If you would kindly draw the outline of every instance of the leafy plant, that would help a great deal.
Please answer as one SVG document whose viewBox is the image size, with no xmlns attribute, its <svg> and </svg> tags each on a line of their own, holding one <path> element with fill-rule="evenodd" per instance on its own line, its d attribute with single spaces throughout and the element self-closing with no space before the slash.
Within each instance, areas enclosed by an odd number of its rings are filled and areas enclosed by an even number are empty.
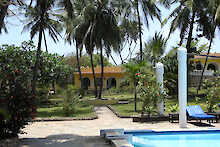
<svg viewBox="0 0 220 147">
<path fill-rule="evenodd" d="M 80 96 L 78 92 L 77 93 L 77 89 L 75 89 L 75 87 L 71 85 L 68 85 L 67 88 L 66 92 L 66 96 L 64 100 L 63 107 L 64 112 L 66 116 L 70 116 L 70 115 L 75 113 L 76 111 L 76 105 L 78 104 L 79 100 L 79 96 Z"/>
<path fill-rule="evenodd" d="M 147 112 L 148 114 L 149 115 L 156 111 L 157 107 L 157 105 L 160 101 L 166 97 L 165 91 L 163 92 L 161 92 L 160 87 L 161 86 L 157 83 L 155 75 L 153 71 L 148 70 L 148 71 L 143 74 L 141 73 L 140 72 L 138 85 L 137 87 L 140 98 L 140 99 L 142 102 L 142 113 Z"/>
<path fill-rule="evenodd" d="M 210 112 L 214 112 L 215 108 L 216 110 L 217 105 L 216 104 L 218 99 L 219 101 L 220 92 L 219 94 L 220 86 L 220 78 L 219 78 L 215 81 L 208 80 L 206 79 L 203 84 L 203 88 L 205 89 L 205 93 L 208 94 L 204 97 L 203 98 L 205 99 L 206 103 L 207 111 Z"/>
<path fill-rule="evenodd" d="M 168 111 L 172 113 L 178 112 L 179 108 L 178 104 L 174 104 L 176 105 L 169 105 L 168 107 Z"/>
</svg>

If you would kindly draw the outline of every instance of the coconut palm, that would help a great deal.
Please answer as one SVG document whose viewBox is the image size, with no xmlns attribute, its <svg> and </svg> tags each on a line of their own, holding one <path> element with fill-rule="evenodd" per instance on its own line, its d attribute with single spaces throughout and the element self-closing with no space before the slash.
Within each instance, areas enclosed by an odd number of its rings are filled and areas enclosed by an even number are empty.
<svg viewBox="0 0 220 147">
<path fill-rule="evenodd" d="M 162 24 L 164 24 L 168 21 L 167 20 L 174 18 L 173 19 L 171 23 L 170 30 L 168 37 L 169 36 L 176 30 L 179 29 L 180 31 L 180 43 L 178 44 L 182 45 L 184 39 L 187 38 L 186 48 L 187 48 L 188 53 L 192 53 L 193 51 L 191 47 L 191 43 L 193 39 L 193 35 L 194 25 L 197 21 L 196 21 L 198 18 L 198 12 L 202 10 L 202 6 L 203 2 L 199 0 L 183 0 L 179 1 L 173 1 L 180 4 L 171 12 L 171 13 L 163 22 Z"/>
<path fill-rule="evenodd" d="M 3 29 L 6 33 L 8 32 L 6 26 L 5 22 L 5 18 L 8 16 L 9 6 L 12 5 L 19 6 L 24 5 L 23 1 L 21 0 L 15 0 L 17 1 L 11 0 L 1 0 L 0 3 L 0 33 L 1 35 Z"/>
<path fill-rule="evenodd" d="M 137 12 L 138 26 L 139 34 L 140 54 L 140 60 L 143 60 L 143 55 L 142 38 L 142 24 L 141 17 L 139 9 L 139 5 L 141 6 L 144 16 L 145 20 L 144 18 L 144 23 L 145 23 L 148 29 L 149 29 L 149 18 L 154 19 L 154 17 L 158 19 L 160 22 L 161 16 L 160 11 L 156 4 L 156 1 L 154 0 L 135 0 L 134 4 L 136 12 Z"/>
<path fill-rule="evenodd" d="M 30 29 L 30 36 L 32 40 L 37 33 L 39 34 L 38 39 L 38 45 L 36 55 L 36 60 L 33 73 L 32 87 L 32 91 L 34 95 L 36 92 L 36 84 L 38 77 L 39 60 L 41 51 L 41 45 L 43 33 L 46 29 L 53 40 L 56 43 L 58 40 L 58 34 L 60 37 L 60 33 L 58 33 L 62 30 L 57 28 L 59 28 L 59 23 L 57 20 L 51 19 L 55 17 L 53 17 L 50 12 L 51 10 L 54 5 L 55 0 L 37 0 L 36 3 L 37 4 L 33 7 L 27 7 L 25 15 L 27 19 L 27 23 L 24 27 L 24 30 Z"/>
<path fill-rule="evenodd" d="M 204 13 L 200 13 L 202 19 L 199 20 L 201 25 L 203 29 L 203 33 L 202 35 L 206 37 L 206 38 L 210 40 L 209 45 L 209 46 L 205 62 L 202 72 L 199 85 L 197 89 L 197 94 L 200 87 L 201 87 L 204 73 L 207 63 L 208 58 L 211 48 L 213 41 L 213 40 L 215 37 L 216 28 L 220 29 L 220 1 L 218 0 L 207 0 L 206 7 L 203 7 L 208 9 L 204 9 Z M 208 16 L 210 17 L 207 17 Z"/>
<path fill-rule="evenodd" d="M 88 15 L 90 19 L 90 26 L 88 30 L 88 34 L 90 39 L 90 43 L 91 45 L 94 41 L 94 44 L 98 50 L 99 48 L 100 53 L 101 75 L 101 81 L 99 93 L 98 97 L 101 98 L 103 86 L 104 68 L 103 55 L 104 57 L 103 49 L 106 49 L 106 52 L 109 53 L 111 52 L 111 48 L 117 49 L 120 42 L 120 34 L 119 27 L 112 9 L 108 6 L 108 2 L 107 0 L 99 1 L 99 0 L 95 3 L 93 8 L 91 7 L 87 10 L 85 11 L 85 15 Z"/>
</svg>

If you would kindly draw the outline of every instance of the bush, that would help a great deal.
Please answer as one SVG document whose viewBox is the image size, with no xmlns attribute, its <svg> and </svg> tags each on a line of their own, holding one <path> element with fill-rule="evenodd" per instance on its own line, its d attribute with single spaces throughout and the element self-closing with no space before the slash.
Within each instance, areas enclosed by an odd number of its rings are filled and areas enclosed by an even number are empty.
<svg viewBox="0 0 220 147">
<path fill-rule="evenodd" d="M 26 125 L 27 125 L 29 120 L 35 117 L 37 113 L 36 111 L 36 107 L 35 96 L 31 94 L 31 90 L 23 83 L 19 80 L 12 80 L 14 81 L 9 81 L 7 88 L 1 88 L 0 97 L 5 100 L 4 101 L 5 105 L 6 106 L 4 110 L 6 115 L 2 115 L 3 117 L 1 120 L 1 126 L 0 130 L 1 134 L 0 135 L 0 139 L 6 139 L 4 138 L 14 137 L 18 135 L 18 133 L 24 133 L 20 130 Z"/>
<path fill-rule="evenodd" d="M 79 92 L 75 89 L 75 87 L 71 85 L 68 85 L 66 92 L 66 94 L 63 105 L 63 109 L 66 116 L 70 116 L 72 114 L 76 112 L 76 105 L 78 104 L 80 95 L 79 96 Z"/>
<path fill-rule="evenodd" d="M 28 121 L 36 116 L 36 102 L 35 95 L 32 95 L 31 88 L 31 82 L 33 73 L 30 67 L 33 65 L 32 52 L 27 52 L 22 50 L 18 47 L 10 46 L 4 45 L 6 46 L 0 47 L 0 102 L 0 106 L 2 110 L 1 113 L 1 117 L 0 124 L 1 122 L 0 133 L 0 139 L 4 139 L 12 137 L 18 136 L 18 133 L 24 133 L 20 130 L 25 127 L 24 126 L 28 124 Z"/>
<path fill-rule="evenodd" d="M 209 112 L 214 112 L 214 111 L 217 107 L 217 101 L 219 100 L 220 92 L 219 94 L 220 88 L 220 78 L 219 78 L 214 81 L 208 80 L 206 79 L 203 84 L 203 89 L 205 90 L 206 96 L 201 98 L 199 97 L 196 98 L 197 101 L 200 101 L 201 99 L 205 99 L 207 110 Z"/>
<path fill-rule="evenodd" d="M 179 108 L 178 104 L 174 104 L 176 105 L 169 105 L 168 107 L 168 111 L 172 113 L 178 112 Z"/>
<path fill-rule="evenodd" d="M 153 113 L 157 108 L 157 104 L 163 99 L 166 97 L 165 92 L 160 92 L 160 85 L 157 83 L 155 75 L 152 72 L 148 71 L 148 73 L 138 75 L 139 79 L 138 86 L 137 85 L 138 92 L 140 96 L 140 100 L 142 101 L 142 113 L 143 113 L 147 112 L 148 114 L 149 115 Z"/>
</svg>

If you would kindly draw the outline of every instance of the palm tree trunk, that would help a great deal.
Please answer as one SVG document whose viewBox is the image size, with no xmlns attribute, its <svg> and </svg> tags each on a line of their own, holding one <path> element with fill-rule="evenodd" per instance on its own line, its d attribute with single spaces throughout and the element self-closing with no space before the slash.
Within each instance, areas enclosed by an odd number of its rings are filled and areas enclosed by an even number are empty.
<svg viewBox="0 0 220 147">
<path fill-rule="evenodd" d="M 94 83 L 95 93 L 95 97 L 97 97 L 98 96 L 97 91 L 97 87 L 96 80 L 94 67 L 93 60 L 93 53 L 90 53 L 90 59 L 92 70 L 93 77 Z"/>
<path fill-rule="evenodd" d="M 206 58 L 205 63 L 203 68 L 202 73 L 200 80 L 199 85 L 197 89 L 197 93 L 198 95 L 198 91 L 199 91 L 202 84 L 204 73 L 207 63 L 208 59 L 209 52 L 210 54 L 211 46 L 212 44 L 215 32 L 216 26 L 214 28 L 214 32 L 212 36 L 213 36 L 213 37 L 211 37 L 209 46 Z"/>
<path fill-rule="evenodd" d="M 124 61 L 122 57 L 120 49 L 118 51 L 120 59 L 121 59 L 121 64 L 124 64 Z"/>
<path fill-rule="evenodd" d="M 195 19 L 195 11 L 193 11 L 193 12 L 190 24 L 189 33 L 188 35 L 186 49 L 187 47 L 187 53 L 192 53 L 191 45 L 192 39 L 193 27 Z M 187 55 L 187 81 L 189 81 L 189 69 L 188 71 L 189 67 L 189 58 Z M 189 95 L 188 90 L 189 86 L 189 82 L 187 82 L 187 98 Z"/>
<path fill-rule="evenodd" d="M 45 31 L 43 31 L 44 41 L 47 54 L 48 52 L 47 44 L 46 40 Z"/>
<path fill-rule="evenodd" d="M 110 52 L 110 56 L 116 66 L 117 66 L 117 64 L 115 60 L 111 54 Z"/>
<path fill-rule="evenodd" d="M 189 32 L 187 40 L 187 46 L 186 44 L 187 51 L 188 53 L 192 53 L 191 46 L 192 39 L 193 27 L 195 19 L 195 11 L 193 11 L 193 12 L 190 24 Z"/>
<path fill-rule="evenodd" d="M 81 89 L 82 87 L 82 77 L 80 64 L 79 51 L 78 45 L 76 42 L 76 54 L 77 62 L 77 66 L 79 74 L 80 86 Z"/>
<path fill-rule="evenodd" d="M 140 49 L 140 59 L 142 62 L 143 58 L 143 54 L 142 41 L 142 33 L 141 20 L 140 15 L 139 8 L 138 4 L 139 6 L 139 2 L 138 1 L 140 0 L 136 0 L 137 4 L 136 5 L 136 9 L 138 17 L 138 23 L 139 35 Z"/>
<path fill-rule="evenodd" d="M 39 62 L 40 55 L 41 49 L 41 45 L 42 39 L 43 29 L 41 29 L 39 33 L 38 47 L 37 50 L 36 56 L 36 60 L 34 68 L 34 74 L 33 72 L 34 76 L 33 74 L 32 89 L 32 94 L 35 95 L 36 95 L 36 85 L 38 76 Z"/>
<path fill-rule="evenodd" d="M 1 6 L 0 7 L 0 35 L 1 33 L 1 29 L 3 29 L 4 25 L 4 21 L 6 14 L 7 16 L 8 5 L 3 5 Z"/>
<path fill-rule="evenodd" d="M 99 94 L 99 99 L 101 99 L 102 94 L 103 84 L 104 80 L 103 82 L 104 77 L 103 79 L 104 75 L 104 68 L 103 57 L 103 53 L 102 42 L 100 42 L 100 53 L 101 67 L 101 82 Z"/>
</svg>

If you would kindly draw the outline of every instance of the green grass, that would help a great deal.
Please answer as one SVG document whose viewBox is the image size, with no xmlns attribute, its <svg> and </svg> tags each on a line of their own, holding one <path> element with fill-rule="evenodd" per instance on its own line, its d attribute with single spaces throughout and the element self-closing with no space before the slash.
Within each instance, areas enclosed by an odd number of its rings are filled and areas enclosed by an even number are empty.
<svg viewBox="0 0 220 147">
<path fill-rule="evenodd" d="M 45 104 L 39 104 L 37 111 L 38 113 L 37 117 L 43 117 L 41 118 L 50 117 L 67 117 L 64 112 L 63 107 L 63 100 L 64 102 L 65 93 L 63 92 L 59 92 L 59 94 L 52 95 L 48 97 L 48 100 L 49 102 Z M 76 103 L 76 111 L 70 115 L 68 117 L 83 118 L 87 117 L 91 117 L 95 116 L 94 112 L 93 111 L 93 105 L 89 104 L 89 103 L 84 101 L 80 101 L 77 105 Z"/>
<path fill-rule="evenodd" d="M 101 100 L 95 99 L 94 95 L 90 94 L 85 96 L 81 101 L 76 107 L 76 112 L 71 115 L 71 117 L 78 117 L 76 118 L 94 116 L 93 109 L 92 111 L 93 106 L 102 105 L 111 105 L 113 109 L 122 115 L 128 116 L 140 114 L 141 110 L 141 102 L 137 102 L 137 112 L 134 111 L 134 97 L 132 93 L 128 92 L 122 92 L 118 93 L 118 92 L 114 93 L 110 91 L 107 91 L 103 92 L 103 98 L 107 98 L 109 100 Z M 61 90 L 60 91 L 57 95 L 49 96 L 49 99 L 48 97 L 50 103 L 47 105 L 41 105 L 38 109 L 38 117 L 65 117 L 65 115 L 62 107 L 63 105 L 63 101 L 65 94 L 66 93 Z M 188 105 L 201 105 L 202 109 L 206 112 L 206 105 L 204 99 L 202 99 L 198 102 L 195 101 L 195 97 L 192 96 L 196 94 L 196 88 L 190 88 L 189 90 L 191 95 L 189 99 L 188 100 Z M 176 95 L 175 98 L 166 99 L 165 104 L 165 113 L 169 113 L 168 108 L 168 107 L 179 103 Z M 131 102 L 128 104 L 120 104 L 116 103 L 120 100 L 127 100 Z M 199 95 L 204 94 L 204 90 L 200 90 Z"/>
<path fill-rule="evenodd" d="M 66 116 L 63 110 L 63 107 L 58 107 L 54 106 L 56 107 L 44 108 L 38 108 L 37 110 L 38 112 L 38 116 L 36 117 L 66 117 Z M 67 117 L 74 117 L 78 118 L 83 117 L 91 117 L 95 116 L 94 112 L 93 111 L 93 107 L 92 105 L 88 105 L 87 103 L 87 105 L 83 103 L 79 103 L 76 107 L 76 112 L 69 116 Z"/>
<path fill-rule="evenodd" d="M 137 104 L 137 112 L 134 111 L 134 102 L 127 104 L 119 104 L 111 105 L 113 109 L 121 115 L 130 116 L 139 114 L 141 111 L 140 112 L 141 108 L 141 104 L 139 101 Z"/>
</svg>

